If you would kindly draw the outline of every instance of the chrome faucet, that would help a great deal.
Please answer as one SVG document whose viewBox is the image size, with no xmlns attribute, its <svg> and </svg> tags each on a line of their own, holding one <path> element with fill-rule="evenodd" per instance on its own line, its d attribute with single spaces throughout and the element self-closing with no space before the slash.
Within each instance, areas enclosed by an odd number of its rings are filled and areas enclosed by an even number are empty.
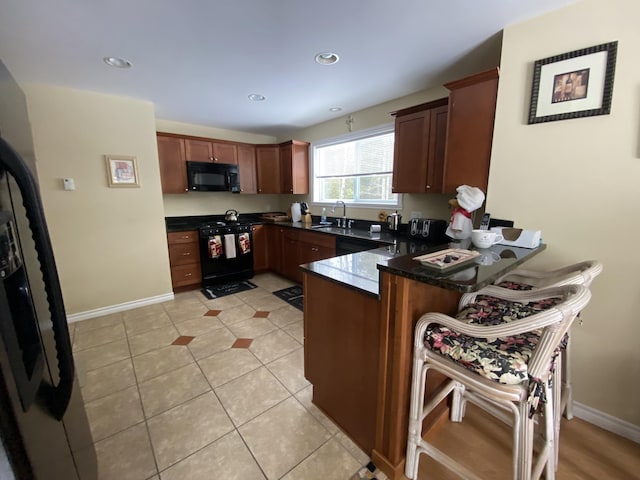
<svg viewBox="0 0 640 480">
<path fill-rule="evenodd" d="M 342 204 L 343 208 L 342 222 L 341 223 L 339 218 L 338 220 L 338 226 L 343 228 L 347 228 L 346 207 L 346 205 L 344 201 L 340 200 L 337 200 L 331 211 L 334 214 L 335 210 L 339 204 Z"/>
</svg>

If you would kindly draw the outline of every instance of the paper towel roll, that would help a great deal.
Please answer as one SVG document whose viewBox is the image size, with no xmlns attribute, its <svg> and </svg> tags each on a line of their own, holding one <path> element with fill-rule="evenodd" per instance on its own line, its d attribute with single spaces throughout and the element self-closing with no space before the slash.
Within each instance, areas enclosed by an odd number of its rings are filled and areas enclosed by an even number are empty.
<svg viewBox="0 0 640 480">
<path fill-rule="evenodd" d="M 292 203 L 291 208 L 291 212 L 292 222 L 299 222 L 302 220 L 301 213 L 301 207 L 300 203 L 295 202 L 297 203 Z"/>
</svg>

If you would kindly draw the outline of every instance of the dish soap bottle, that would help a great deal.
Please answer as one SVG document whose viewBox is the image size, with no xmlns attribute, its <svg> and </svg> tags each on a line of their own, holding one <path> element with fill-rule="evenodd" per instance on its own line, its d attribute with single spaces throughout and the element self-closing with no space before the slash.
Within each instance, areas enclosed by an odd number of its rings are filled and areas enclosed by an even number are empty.
<svg viewBox="0 0 640 480">
<path fill-rule="evenodd" d="M 321 222 L 319 223 L 323 224 L 326 223 L 327 220 L 326 215 L 326 208 L 323 208 L 322 211 L 321 218 Z"/>
</svg>

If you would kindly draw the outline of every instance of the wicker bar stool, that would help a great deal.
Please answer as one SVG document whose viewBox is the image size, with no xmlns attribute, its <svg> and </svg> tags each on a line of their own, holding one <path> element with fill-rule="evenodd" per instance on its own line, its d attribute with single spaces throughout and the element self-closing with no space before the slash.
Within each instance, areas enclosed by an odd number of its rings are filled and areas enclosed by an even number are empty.
<svg viewBox="0 0 640 480">
<path fill-rule="evenodd" d="M 523 306 L 516 311 L 511 306 L 512 317 L 492 325 L 476 318 L 463 308 L 455 318 L 439 313 L 426 313 L 417 323 L 415 333 L 411 400 L 405 473 L 408 478 L 416 480 L 420 453 L 425 453 L 464 478 L 479 479 L 477 475 L 422 439 L 422 420 L 446 397 L 452 392 L 451 421 L 463 421 L 465 402 L 470 401 L 513 425 L 513 479 L 520 480 L 538 478 L 544 470 L 547 479 L 553 479 L 555 474 L 554 421 L 553 402 L 544 400 L 554 394 L 551 382 L 553 362 L 563 337 L 580 311 L 587 305 L 591 295 L 586 287 L 578 285 L 567 285 L 546 289 L 527 291 L 517 291 L 491 286 L 476 293 Z M 429 370 L 436 370 L 450 379 L 425 406 L 426 375 Z M 533 465 L 534 415 L 542 412 L 544 421 L 539 423 L 543 444 Z"/>
</svg>

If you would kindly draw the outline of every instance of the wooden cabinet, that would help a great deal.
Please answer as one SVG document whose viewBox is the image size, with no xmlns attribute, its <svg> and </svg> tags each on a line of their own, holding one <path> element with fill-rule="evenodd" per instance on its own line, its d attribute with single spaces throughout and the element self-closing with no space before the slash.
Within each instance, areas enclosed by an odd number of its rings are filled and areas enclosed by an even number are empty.
<svg viewBox="0 0 640 480">
<path fill-rule="evenodd" d="M 172 284 L 174 290 L 184 287 L 188 287 L 200 284 L 202 280 L 201 276 L 198 230 L 189 230 L 191 231 L 170 232 L 167 234 Z"/>
<path fill-rule="evenodd" d="M 256 147 L 256 159 L 257 179 L 258 193 L 268 194 L 281 193 L 281 164 L 279 154 L 279 146 L 275 145 L 260 145 Z"/>
<path fill-rule="evenodd" d="M 294 140 L 280 144 L 279 150 L 281 169 L 281 193 L 304 194 L 309 193 L 309 143 L 300 141 Z"/>
<path fill-rule="evenodd" d="M 252 246 L 254 257 L 254 271 L 258 273 L 266 271 L 269 269 L 268 258 L 268 248 L 267 229 L 265 225 L 252 225 L 252 239 L 253 246 Z"/>
<path fill-rule="evenodd" d="M 233 143 L 217 142 L 198 139 L 187 139 L 185 142 L 185 149 L 186 159 L 192 161 L 212 162 L 230 164 L 238 164 L 238 158 L 237 145 Z"/>
<path fill-rule="evenodd" d="M 277 273 L 282 274 L 282 247 L 284 231 L 284 227 L 272 224 L 265 225 L 267 242 L 267 258 L 268 268 Z"/>
<path fill-rule="evenodd" d="M 306 272 L 303 281 L 304 292 L 314 292 L 304 296 L 304 375 L 313 385 L 313 403 L 326 413 L 370 456 L 375 446 L 380 377 L 379 372 L 380 356 L 381 314 L 380 301 L 374 297 Z M 400 410 L 408 409 L 408 404 L 396 406 Z"/>
<path fill-rule="evenodd" d="M 240 193 L 247 194 L 253 194 L 257 193 L 256 153 L 255 147 L 252 145 L 238 144 L 237 149 L 238 167 L 240 182 Z"/>
<path fill-rule="evenodd" d="M 487 189 L 498 84 L 498 69 L 496 68 L 443 85 L 450 90 L 443 188 L 444 193 L 454 193 L 457 186 L 465 184 L 478 187 L 486 193 Z"/>
<path fill-rule="evenodd" d="M 301 231 L 298 236 L 300 252 L 300 263 L 302 264 L 334 257 L 336 256 L 336 236 L 306 231 Z"/>
<path fill-rule="evenodd" d="M 395 120 L 395 138 L 392 189 L 393 193 L 443 193 L 443 175 L 447 120 L 448 98 L 442 99 L 394 112 Z"/>
<path fill-rule="evenodd" d="M 158 153 L 160 169 L 162 192 L 168 194 L 184 193 L 188 192 L 185 159 L 185 143 L 183 138 L 175 137 L 171 136 L 157 135 Z"/>
<path fill-rule="evenodd" d="M 301 252 L 299 242 L 299 231 L 295 229 L 286 228 L 283 235 L 281 259 L 282 263 L 282 275 L 291 280 L 297 283 L 302 283 L 302 274 L 298 266 L 302 263 Z"/>
</svg>

